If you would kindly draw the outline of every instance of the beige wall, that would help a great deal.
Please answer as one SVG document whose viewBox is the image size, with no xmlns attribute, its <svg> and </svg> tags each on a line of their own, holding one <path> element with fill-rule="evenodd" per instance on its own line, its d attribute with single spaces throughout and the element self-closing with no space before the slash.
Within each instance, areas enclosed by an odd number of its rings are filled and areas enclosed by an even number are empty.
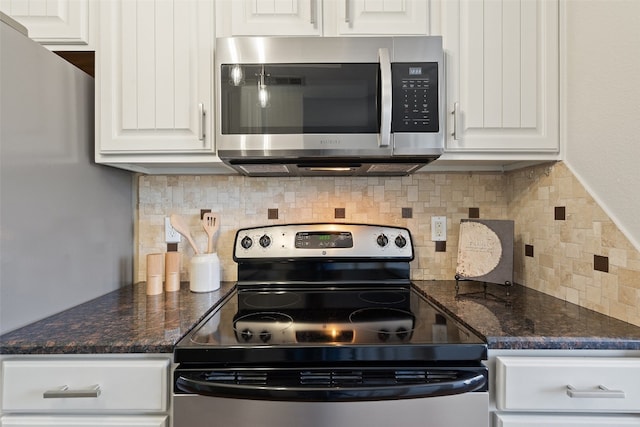
<svg viewBox="0 0 640 427">
<path fill-rule="evenodd" d="M 172 212 L 187 216 L 199 247 L 205 247 L 206 237 L 198 221 L 200 208 L 209 208 L 221 216 L 222 228 L 218 249 L 222 261 L 224 280 L 236 280 L 236 268 L 232 258 L 233 239 L 238 228 L 280 223 L 321 222 L 335 221 L 389 224 L 409 227 L 414 239 L 416 258 L 412 265 L 412 279 L 453 279 L 455 274 L 459 225 L 461 218 L 467 218 L 469 207 L 478 207 L 482 219 L 514 219 L 516 228 L 515 247 L 515 282 L 635 324 L 640 325 L 640 255 L 562 162 L 501 174 L 477 174 L 455 173 L 420 174 L 401 178 L 252 178 L 235 176 L 140 176 L 139 184 L 137 280 L 144 281 L 145 254 L 164 251 L 164 217 Z M 447 252 L 435 252 L 435 244 L 430 241 L 430 217 L 434 215 L 445 215 L 448 219 Z M 609 273 L 594 271 L 593 255 L 609 257 Z M 183 253 L 183 279 L 188 280 L 186 265 L 193 252 L 183 240 L 178 249 Z M 554 207 L 565 207 L 567 220 L 560 221 L 554 219 Z M 267 220 L 267 209 L 279 209 L 279 220 Z M 345 208 L 346 219 L 334 219 L 334 208 Z M 402 207 L 413 209 L 413 219 L 402 219 Z M 524 244 L 534 246 L 534 257 L 524 257 Z"/>
<path fill-rule="evenodd" d="M 564 116 L 563 120 L 565 157 L 566 164 L 596 199 L 635 246 L 640 251 L 640 173 L 637 166 L 640 155 L 640 4 L 639 0 L 566 0 L 566 4 L 563 53 L 563 92 Z"/>
</svg>

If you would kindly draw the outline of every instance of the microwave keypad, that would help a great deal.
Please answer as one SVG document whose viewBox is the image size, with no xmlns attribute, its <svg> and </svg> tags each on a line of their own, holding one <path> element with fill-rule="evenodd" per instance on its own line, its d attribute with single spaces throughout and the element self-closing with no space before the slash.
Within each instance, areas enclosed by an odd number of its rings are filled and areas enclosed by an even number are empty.
<svg viewBox="0 0 640 427">
<path fill-rule="evenodd" d="M 428 79 L 422 79 L 418 80 L 412 79 L 402 80 L 402 87 L 403 103 L 402 108 L 404 115 L 403 120 L 403 124 L 407 126 L 411 125 L 415 127 L 424 127 L 429 125 L 430 119 L 429 112 L 428 91 L 430 83 Z"/>
<path fill-rule="evenodd" d="M 439 131 L 438 114 L 438 100 L 437 63 L 410 64 L 402 63 L 393 63 L 392 66 L 393 96 L 392 132 L 435 132 Z"/>
</svg>

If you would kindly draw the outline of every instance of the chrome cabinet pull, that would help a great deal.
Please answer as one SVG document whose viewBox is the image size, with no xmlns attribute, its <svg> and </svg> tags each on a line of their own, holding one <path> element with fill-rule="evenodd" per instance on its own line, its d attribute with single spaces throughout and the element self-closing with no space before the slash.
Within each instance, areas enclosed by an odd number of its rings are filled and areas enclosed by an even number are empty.
<svg viewBox="0 0 640 427">
<path fill-rule="evenodd" d="M 459 103 L 455 101 L 453 110 L 451 114 L 453 115 L 453 129 L 451 133 L 453 137 L 453 139 L 457 141 L 458 139 L 458 123 L 459 107 Z"/>
<path fill-rule="evenodd" d="M 199 133 L 198 131 L 200 141 L 204 141 L 205 137 L 205 116 L 206 114 L 203 103 L 199 103 L 198 105 L 199 115 Z"/>
<path fill-rule="evenodd" d="M 315 27 L 317 23 L 317 0 L 310 0 L 310 23 Z"/>
<path fill-rule="evenodd" d="M 380 66 L 381 80 L 380 84 L 381 86 L 381 123 L 379 143 L 379 147 L 388 147 L 391 142 L 392 99 L 392 84 L 391 65 L 389 52 L 387 48 L 380 48 L 378 54 Z"/>
<path fill-rule="evenodd" d="M 99 385 L 94 385 L 84 389 L 71 389 L 66 385 L 62 386 L 62 387 L 52 390 L 45 391 L 43 394 L 43 398 L 47 399 L 48 398 L 96 398 L 100 396 L 101 392 Z"/>
<path fill-rule="evenodd" d="M 600 384 L 596 389 L 581 390 L 577 389 L 571 385 L 567 385 L 566 388 L 567 388 L 566 393 L 571 398 L 625 398 L 625 392 L 621 390 L 611 390 Z"/>
<path fill-rule="evenodd" d="M 351 8 L 351 1 L 349 0 L 345 0 L 345 21 L 347 24 L 351 24 L 351 12 L 350 14 Z"/>
</svg>

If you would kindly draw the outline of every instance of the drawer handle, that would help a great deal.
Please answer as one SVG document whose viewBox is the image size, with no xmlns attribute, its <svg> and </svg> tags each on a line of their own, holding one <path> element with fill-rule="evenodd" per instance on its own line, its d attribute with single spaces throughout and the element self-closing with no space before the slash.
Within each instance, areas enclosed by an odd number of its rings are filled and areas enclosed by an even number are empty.
<svg viewBox="0 0 640 427">
<path fill-rule="evenodd" d="M 99 385 L 94 385 L 84 389 L 71 389 L 66 385 L 61 387 L 53 390 L 44 391 L 43 398 L 95 398 L 99 397 L 101 392 Z"/>
<path fill-rule="evenodd" d="M 621 390 L 611 390 L 601 385 L 598 386 L 597 389 L 583 390 L 579 390 L 570 385 L 567 385 L 567 395 L 571 398 L 625 398 L 625 392 Z"/>
</svg>

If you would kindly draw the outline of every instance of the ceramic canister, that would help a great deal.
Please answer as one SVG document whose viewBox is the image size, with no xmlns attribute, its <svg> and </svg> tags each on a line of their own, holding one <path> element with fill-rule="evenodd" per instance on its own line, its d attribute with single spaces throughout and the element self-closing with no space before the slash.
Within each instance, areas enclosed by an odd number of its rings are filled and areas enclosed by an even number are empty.
<svg viewBox="0 0 640 427">
<path fill-rule="evenodd" d="M 208 292 L 216 290 L 220 288 L 220 261 L 217 253 L 210 253 L 208 254 L 197 254 L 192 257 L 190 264 L 190 290 L 193 292 Z"/>
</svg>

